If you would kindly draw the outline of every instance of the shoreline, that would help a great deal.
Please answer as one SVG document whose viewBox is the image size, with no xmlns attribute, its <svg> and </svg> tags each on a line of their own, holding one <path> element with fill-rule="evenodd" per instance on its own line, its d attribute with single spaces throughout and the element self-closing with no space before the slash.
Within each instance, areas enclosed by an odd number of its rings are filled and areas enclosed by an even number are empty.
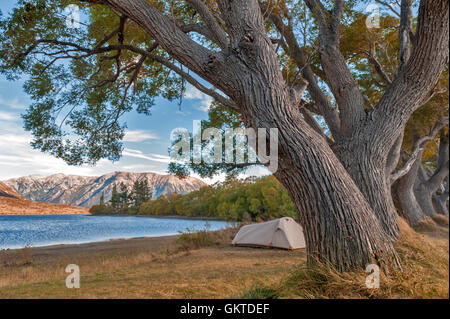
<svg viewBox="0 0 450 319">
<path fill-rule="evenodd" d="M 105 216 L 110 217 L 137 217 L 150 218 L 171 219 L 177 219 L 198 220 L 217 221 L 221 221 L 233 223 L 235 222 L 238 223 L 237 221 L 229 221 L 224 218 L 219 217 L 203 216 L 205 217 L 199 216 L 192 216 L 170 215 L 166 216 L 158 215 L 144 215 L 124 214 L 120 214 L 116 215 L 112 214 L 88 214 L 91 216 L 97 216 L 101 217 Z"/>
<path fill-rule="evenodd" d="M 167 249 L 176 247 L 176 241 L 179 235 L 168 235 L 157 237 L 146 237 L 126 238 L 114 239 L 103 241 L 82 243 L 64 244 L 57 244 L 41 246 L 34 246 L 27 248 L 27 253 L 34 259 L 38 259 L 42 261 L 50 261 L 58 258 L 79 260 L 81 258 L 95 258 L 107 255 L 116 256 L 129 254 L 133 254 L 152 251 L 156 253 Z M 20 253 L 25 248 L 14 248 L 16 249 L 0 250 L 8 255 Z"/>
<path fill-rule="evenodd" d="M 44 249 L 49 249 L 82 248 L 82 246 L 93 246 L 91 245 L 99 246 L 103 246 L 113 242 L 132 242 L 138 240 L 159 239 L 163 240 L 167 238 L 171 238 L 173 237 L 178 239 L 179 235 L 163 235 L 159 236 L 146 236 L 134 237 L 114 238 L 96 241 L 58 243 L 47 244 L 31 246 L 27 246 L 16 248 L 0 248 L 0 252 L 3 251 L 19 251 L 25 249 L 37 250 Z"/>
<path fill-rule="evenodd" d="M 0 216 L 49 216 L 66 215 L 83 216 L 83 215 L 87 216 L 100 217 L 136 217 L 149 218 L 172 219 L 179 219 L 194 220 L 217 221 L 221 221 L 233 223 L 239 223 L 239 221 L 230 221 L 222 217 L 200 216 L 192 216 L 170 215 L 166 216 L 156 215 L 146 215 L 124 214 L 115 215 L 113 214 L 91 214 L 89 211 L 84 213 L 53 213 L 49 214 L 29 213 L 0 213 Z"/>
<path fill-rule="evenodd" d="M 163 240 L 177 238 L 180 236 L 180 233 L 176 234 L 158 235 L 151 235 L 147 236 L 114 238 L 90 241 L 73 242 L 61 243 L 57 243 L 38 245 L 34 245 L 21 247 L 9 248 L 0 248 L 0 252 L 5 251 L 20 251 L 24 249 L 38 250 L 41 249 L 50 249 L 55 248 L 59 249 L 72 248 L 81 248 L 84 246 L 108 246 L 108 244 L 122 242 L 122 243 L 127 242 L 127 243 L 144 240 L 144 241 Z M 230 228 L 235 226 L 230 225 L 222 229 L 216 230 L 211 230 L 211 232 L 214 232 Z M 120 216 L 113 216 L 116 217 L 122 217 Z M 141 217 L 147 217 L 146 215 Z"/>
</svg>

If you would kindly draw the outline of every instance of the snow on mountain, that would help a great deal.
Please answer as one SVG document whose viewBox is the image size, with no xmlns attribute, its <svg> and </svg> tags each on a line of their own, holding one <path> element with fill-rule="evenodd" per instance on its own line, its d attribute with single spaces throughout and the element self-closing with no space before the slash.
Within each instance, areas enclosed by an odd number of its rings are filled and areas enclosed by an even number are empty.
<svg viewBox="0 0 450 319">
<path fill-rule="evenodd" d="M 144 173 L 115 172 L 96 177 L 58 174 L 49 176 L 33 175 L 10 179 L 3 182 L 25 198 L 31 200 L 36 201 L 88 207 L 99 203 L 103 191 L 107 202 L 111 197 L 112 190 L 115 184 L 120 191 L 120 183 L 125 184 L 128 190 L 131 190 L 135 181 L 146 179 L 154 198 L 165 194 L 176 193 L 185 194 L 201 188 L 208 185 L 197 178 L 189 177 L 182 179 L 172 175 L 162 175 L 154 173 Z"/>
</svg>

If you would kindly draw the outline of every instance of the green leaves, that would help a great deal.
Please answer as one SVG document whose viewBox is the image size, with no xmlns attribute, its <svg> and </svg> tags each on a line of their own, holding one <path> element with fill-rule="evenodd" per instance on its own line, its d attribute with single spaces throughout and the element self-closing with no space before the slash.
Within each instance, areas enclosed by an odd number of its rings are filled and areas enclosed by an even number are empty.
<svg viewBox="0 0 450 319">
<path fill-rule="evenodd" d="M 155 42 L 139 26 L 127 20 L 121 25 L 120 17 L 108 8 L 79 1 L 59 0 L 21 0 L 10 16 L 0 18 L 0 72 L 12 80 L 26 78 L 24 88 L 34 102 L 23 116 L 25 123 L 25 129 L 31 131 L 34 137 L 32 146 L 64 160 L 70 164 L 94 163 L 103 158 L 118 160 L 122 149 L 122 140 L 126 124 L 121 119 L 124 114 L 133 110 L 149 116 L 156 97 L 161 96 L 170 100 L 179 99 L 183 92 L 184 84 L 180 77 L 153 60 L 121 47 L 125 44 L 146 50 Z M 68 5 L 76 5 L 80 12 L 78 27 L 74 27 L 66 23 Z M 155 46 L 153 53 L 168 58 L 167 54 Z M 166 6 L 161 1 L 160 6 L 162 10 L 169 10 Z M 188 13 L 180 9 L 179 15 Z"/>
<path fill-rule="evenodd" d="M 185 195 L 173 194 L 158 197 L 158 199 L 149 201 L 140 206 L 139 214 L 148 215 L 165 215 L 198 216 L 220 217 L 230 220 L 242 221 L 248 218 L 254 221 L 269 220 L 285 216 L 295 217 L 296 215 L 293 203 L 289 198 L 287 192 L 273 176 L 269 176 L 255 180 L 245 180 L 243 181 L 231 180 L 198 190 Z"/>
</svg>

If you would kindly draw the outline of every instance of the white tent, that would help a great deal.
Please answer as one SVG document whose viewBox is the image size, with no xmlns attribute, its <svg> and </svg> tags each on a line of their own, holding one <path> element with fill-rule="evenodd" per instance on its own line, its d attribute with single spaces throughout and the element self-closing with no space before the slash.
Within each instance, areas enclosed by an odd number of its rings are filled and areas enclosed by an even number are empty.
<svg viewBox="0 0 450 319">
<path fill-rule="evenodd" d="M 234 245 L 251 246 L 260 246 L 273 247 L 293 250 L 294 249 L 298 249 L 306 247 L 305 240 L 302 227 L 290 217 L 284 217 L 272 221 L 248 225 L 242 227 L 233 239 L 232 244 Z"/>
</svg>

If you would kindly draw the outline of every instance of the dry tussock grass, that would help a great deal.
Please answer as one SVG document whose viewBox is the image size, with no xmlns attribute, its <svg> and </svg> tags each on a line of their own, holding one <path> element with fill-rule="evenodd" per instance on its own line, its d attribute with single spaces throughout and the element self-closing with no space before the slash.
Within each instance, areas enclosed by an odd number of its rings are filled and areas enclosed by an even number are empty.
<svg viewBox="0 0 450 319">
<path fill-rule="evenodd" d="M 0 215 L 12 215 L 35 214 L 39 215 L 56 214 L 89 214 L 88 208 L 58 204 L 39 202 L 27 200 L 20 198 L 12 198 L 0 196 Z"/>
<path fill-rule="evenodd" d="M 200 235 L 190 234 L 170 246 L 158 249 L 154 247 L 145 251 L 133 250 L 133 245 L 99 255 L 80 256 L 75 260 L 66 256 L 54 256 L 42 259 L 34 258 L 30 250 L 9 252 L 8 265 L 0 262 L 0 297 L 31 298 L 47 297 L 62 298 L 220 298 L 234 297 L 255 298 L 449 298 L 449 257 L 448 228 L 437 225 L 420 234 L 400 219 L 401 236 L 396 245 L 403 264 L 403 270 L 391 271 L 390 276 L 381 275 L 381 289 L 366 289 L 365 282 L 367 275 L 364 271 L 341 273 L 323 265 L 310 268 L 305 267 L 305 251 L 292 252 L 272 249 L 258 249 L 229 246 L 237 228 L 203 234 L 208 240 L 198 239 Z M 65 287 L 65 266 L 70 263 L 80 264 L 82 279 L 82 289 L 70 290 Z"/>
<path fill-rule="evenodd" d="M 448 233 L 441 229 L 433 228 L 435 232 L 443 232 L 439 235 L 432 237 L 416 232 L 401 218 L 399 224 L 401 231 L 401 235 L 396 245 L 397 250 L 402 260 L 403 270 L 392 270 L 389 275 L 381 274 L 380 283 L 380 289 L 368 289 L 365 285 L 365 281 L 368 274 L 363 271 L 342 273 L 324 265 L 319 265 L 312 267 L 307 267 L 303 264 L 298 267 L 287 280 L 280 284 L 278 291 L 279 296 L 293 298 L 425 298 L 449 298 L 449 252 Z"/>
<path fill-rule="evenodd" d="M 442 226 L 449 226 L 449 216 L 446 216 L 438 214 L 433 217 L 434 222 L 439 225 Z"/>
</svg>

